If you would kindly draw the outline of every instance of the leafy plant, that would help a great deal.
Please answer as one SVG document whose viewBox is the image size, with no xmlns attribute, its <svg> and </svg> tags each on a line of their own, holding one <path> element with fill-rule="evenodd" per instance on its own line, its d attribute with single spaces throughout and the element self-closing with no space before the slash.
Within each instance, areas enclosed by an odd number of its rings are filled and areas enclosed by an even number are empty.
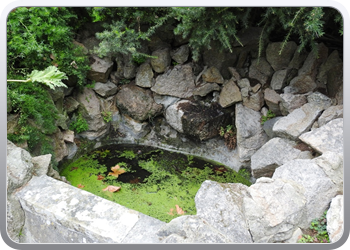
<svg viewBox="0 0 350 250">
<path fill-rule="evenodd" d="M 262 126 L 266 121 L 267 121 L 275 117 L 276 115 L 270 110 L 269 109 L 266 115 L 267 116 L 262 116 L 261 121 Z"/>
<path fill-rule="evenodd" d="M 112 112 L 110 111 L 105 111 L 101 112 L 101 113 L 103 120 L 107 123 L 111 121 L 112 119 Z"/>
<path fill-rule="evenodd" d="M 329 243 L 329 236 L 327 230 L 327 222 L 326 218 L 327 212 L 326 210 L 323 215 L 320 218 L 312 220 L 311 224 L 309 228 L 313 231 L 313 235 L 303 234 L 301 238 L 298 242 L 299 243 Z"/>
<path fill-rule="evenodd" d="M 89 126 L 87 122 L 84 118 L 80 112 L 78 115 L 78 116 L 75 121 L 72 122 L 69 127 L 72 130 L 76 131 L 78 134 L 88 130 L 89 128 Z"/>
<path fill-rule="evenodd" d="M 233 127 L 233 125 L 227 125 L 226 128 L 221 127 L 219 132 L 220 136 L 224 137 L 225 143 L 226 146 L 230 149 L 235 149 L 236 147 L 236 133 Z"/>
<path fill-rule="evenodd" d="M 44 71 L 33 70 L 31 74 L 27 75 L 28 79 L 24 80 L 16 80 L 8 79 L 7 82 L 24 82 L 22 83 L 31 82 L 37 82 L 42 83 L 48 86 L 52 89 L 54 90 L 56 86 L 57 87 L 63 87 L 67 88 L 67 86 L 61 81 L 64 79 L 68 79 L 68 78 L 65 73 L 61 72 L 54 66 L 50 66 L 43 70 Z"/>
<path fill-rule="evenodd" d="M 10 12 L 7 21 L 7 60 L 8 74 L 14 75 L 25 74 L 31 69 L 43 70 L 49 66 L 57 66 L 60 71 L 64 72 L 70 77 L 76 77 L 79 84 L 85 83 L 86 74 L 89 69 L 88 60 L 81 47 L 74 45 L 73 38 L 76 27 L 78 17 L 74 8 L 56 7 L 19 7 Z"/>
</svg>

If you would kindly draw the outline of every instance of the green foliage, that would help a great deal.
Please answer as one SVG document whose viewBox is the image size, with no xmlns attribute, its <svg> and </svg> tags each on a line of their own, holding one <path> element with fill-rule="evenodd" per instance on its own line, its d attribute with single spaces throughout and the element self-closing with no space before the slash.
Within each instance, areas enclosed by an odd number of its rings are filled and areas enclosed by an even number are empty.
<svg viewBox="0 0 350 250">
<path fill-rule="evenodd" d="M 225 133 L 233 133 L 233 125 L 227 125 L 226 128 L 222 127 L 221 127 L 219 132 L 220 136 L 224 136 Z"/>
<path fill-rule="evenodd" d="M 251 174 L 247 169 L 245 169 L 243 168 L 239 170 L 238 173 L 240 175 L 247 180 L 250 180 Z"/>
<path fill-rule="evenodd" d="M 103 120 L 107 123 L 111 121 L 112 119 L 112 112 L 110 111 L 105 111 L 101 112 L 101 113 Z"/>
<path fill-rule="evenodd" d="M 326 210 L 323 215 L 319 218 L 318 219 L 314 219 L 311 223 L 310 228 L 314 233 L 313 235 L 309 235 L 305 234 L 302 237 L 298 242 L 299 243 L 329 243 L 329 236 L 327 230 L 327 222 L 326 218 L 327 212 Z"/>
<path fill-rule="evenodd" d="M 217 168 L 221 171 L 215 171 L 208 162 L 202 169 L 188 166 L 195 161 L 193 156 L 178 157 L 178 155 L 166 154 L 159 150 L 150 151 L 136 155 L 132 150 L 116 151 L 118 156 L 111 166 L 116 164 L 125 169 L 127 171 L 123 175 L 135 172 L 132 165 L 121 161 L 122 158 L 127 158 L 133 160 L 137 165 L 151 174 L 143 182 L 135 183 L 124 183 L 112 176 L 108 176 L 110 169 L 103 164 L 99 164 L 97 160 L 103 151 L 95 151 L 89 155 L 85 155 L 76 161 L 66 165 L 63 169 L 60 174 L 64 176 L 70 181 L 73 186 L 84 185 L 83 189 L 101 197 L 138 211 L 163 221 L 168 222 L 176 217 L 181 216 L 175 212 L 170 214 L 172 208 L 177 205 L 185 211 L 185 215 L 191 215 L 196 214 L 194 198 L 204 180 L 211 180 L 224 183 L 234 183 L 239 182 L 250 186 L 250 182 L 231 169 Z M 118 192 L 112 193 L 101 191 L 108 185 L 112 185 L 122 187 Z M 138 157 L 142 157 L 139 161 Z"/>
<path fill-rule="evenodd" d="M 79 84 L 84 84 L 87 71 L 89 69 L 87 56 L 83 54 L 82 48 L 77 47 L 73 44 L 74 24 L 72 24 L 78 17 L 71 8 L 57 7 L 19 7 L 10 12 L 7 22 L 7 59 L 8 73 L 15 75 L 23 73 L 27 73 L 32 69 L 43 70 L 49 66 L 56 65 L 60 71 L 64 72 L 69 76 L 76 76 Z"/>
<path fill-rule="evenodd" d="M 39 82 L 44 84 L 48 86 L 52 89 L 54 90 L 56 86 L 57 87 L 68 87 L 61 81 L 64 79 L 68 79 L 65 73 L 61 72 L 54 66 L 50 66 L 43 70 L 44 71 L 33 70 L 32 73 L 27 76 L 29 78 L 26 80 L 14 80 L 8 79 L 7 82 Z"/>
<path fill-rule="evenodd" d="M 269 109 L 266 115 L 267 116 L 262 116 L 261 121 L 262 126 L 266 121 L 267 121 L 275 117 L 276 115 L 270 110 Z"/>
<path fill-rule="evenodd" d="M 78 133 L 78 134 L 88 130 L 89 128 L 89 126 L 87 122 L 84 118 L 80 112 L 78 115 L 78 116 L 74 122 L 73 120 L 69 127 L 69 129 L 73 130 Z"/>
<path fill-rule="evenodd" d="M 331 8 L 321 7 L 276 7 L 256 8 L 248 7 L 244 8 L 230 7 L 187 7 L 155 8 L 89 8 L 92 17 L 97 21 L 102 21 L 114 20 L 105 26 L 106 30 L 97 36 L 102 40 L 98 49 L 101 56 L 110 53 L 130 53 L 134 55 L 140 55 L 141 41 L 150 39 L 156 30 L 170 24 L 174 26 L 173 33 L 187 39 L 192 52 L 192 57 L 196 62 L 199 58 L 200 52 L 204 49 L 211 49 L 214 41 L 218 41 L 214 44 L 223 50 L 232 52 L 234 41 L 243 46 L 238 35 L 238 31 L 250 27 L 262 26 L 259 45 L 259 57 L 265 45 L 264 41 L 271 35 L 285 37 L 280 50 L 281 54 L 287 42 L 292 39 L 300 44 L 299 51 L 308 46 L 315 49 L 317 40 L 325 34 L 325 29 L 331 30 L 338 29 L 339 34 L 343 33 L 342 17 L 339 12 Z"/>
</svg>

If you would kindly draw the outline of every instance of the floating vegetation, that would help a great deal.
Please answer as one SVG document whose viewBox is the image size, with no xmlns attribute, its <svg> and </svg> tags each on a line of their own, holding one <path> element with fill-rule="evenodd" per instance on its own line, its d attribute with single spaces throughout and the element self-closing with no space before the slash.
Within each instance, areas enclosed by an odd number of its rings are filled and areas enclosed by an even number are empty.
<svg viewBox="0 0 350 250">
<path fill-rule="evenodd" d="M 126 145 L 113 145 L 100 148 L 83 156 L 77 160 L 64 166 L 60 174 L 65 177 L 75 186 L 99 196 L 163 221 L 168 222 L 174 218 L 183 215 L 195 215 L 196 211 L 194 198 L 202 183 L 206 180 L 211 180 L 222 183 L 242 183 L 249 186 L 250 183 L 246 176 L 244 177 L 235 171 L 220 164 L 206 161 L 190 155 L 185 155 L 144 146 Z"/>
</svg>

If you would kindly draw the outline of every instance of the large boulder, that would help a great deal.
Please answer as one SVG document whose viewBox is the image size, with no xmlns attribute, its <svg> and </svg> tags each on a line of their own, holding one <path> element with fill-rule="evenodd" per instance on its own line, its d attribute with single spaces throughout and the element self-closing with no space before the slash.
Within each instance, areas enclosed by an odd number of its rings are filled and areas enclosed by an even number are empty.
<svg viewBox="0 0 350 250">
<path fill-rule="evenodd" d="M 316 79 L 323 84 L 327 84 L 327 74 L 335 65 L 343 63 L 339 56 L 339 52 L 336 50 L 334 50 L 328 57 L 326 61 L 320 66 Z"/>
<path fill-rule="evenodd" d="M 248 187 L 242 184 L 230 183 L 219 183 L 208 180 L 203 182 L 195 197 L 196 208 L 197 210 L 197 215 L 205 220 L 221 233 L 225 235 L 231 243 L 252 243 L 251 235 L 249 233 L 248 228 L 243 211 L 243 198 L 248 195 L 247 191 Z"/>
<path fill-rule="evenodd" d="M 276 137 L 270 140 L 254 153 L 251 158 L 251 169 L 253 178 L 268 177 L 272 177 L 273 173 L 274 173 L 275 169 L 291 160 L 302 157 L 301 151 L 295 148 L 296 142 L 286 139 Z"/>
<path fill-rule="evenodd" d="M 336 106 L 331 106 L 325 110 L 322 114 L 318 119 L 318 124 L 320 127 L 324 125 L 330 121 L 334 119 L 341 118 L 343 118 L 343 105 L 338 105 Z"/>
<path fill-rule="evenodd" d="M 300 94 L 304 94 L 308 92 L 313 91 L 317 86 L 316 82 L 314 81 L 310 75 L 299 75 L 291 80 L 289 86 L 288 86 L 284 88 L 284 93 Z"/>
<path fill-rule="evenodd" d="M 87 131 L 80 133 L 81 136 L 92 140 L 99 138 L 105 135 L 110 127 L 105 123 L 101 114 L 100 101 L 93 90 L 88 88 L 84 88 L 81 92 L 77 92 L 75 99 L 80 103 L 78 111 L 80 112 L 88 124 L 89 127 Z"/>
<path fill-rule="evenodd" d="M 141 88 L 133 84 L 129 84 L 123 86 L 116 96 L 116 104 L 118 108 L 119 108 L 121 112 L 126 114 L 137 121 L 144 121 L 148 119 L 151 119 L 157 115 L 160 114 L 163 108 L 162 105 L 156 103 L 153 98 L 150 90 Z"/>
<path fill-rule="evenodd" d="M 314 122 L 319 116 L 323 109 L 317 106 L 310 103 L 307 103 L 300 108 L 296 109 L 285 117 L 283 117 L 276 122 L 273 128 L 274 133 L 278 136 L 295 140 L 303 133 L 308 131 L 311 127 Z"/>
<path fill-rule="evenodd" d="M 318 157 L 313 159 L 313 160 L 317 165 L 323 169 L 326 174 L 333 182 L 337 187 L 337 191 L 339 194 L 343 194 L 343 190 L 344 188 L 343 183 L 344 173 L 343 158 L 344 158 L 343 154 L 329 151 L 322 154 L 322 155 Z"/>
<path fill-rule="evenodd" d="M 279 104 L 282 115 L 286 116 L 294 110 L 299 108 L 303 106 L 303 105 L 307 103 L 307 95 L 305 94 L 296 94 L 287 93 L 283 94 L 280 94 L 281 100 Z"/>
<path fill-rule="evenodd" d="M 171 52 L 171 58 L 176 62 L 179 64 L 183 64 L 184 63 L 188 60 L 189 54 L 190 53 L 189 46 L 186 44 L 181 46 L 175 50 Z"/>
<path fill-rule="evenodd" d="M 328 151 L 334 152 L 336 153 L 343 154 L 343 118 L 340 118 L 333 120 L 321 127 L 307 133 L 302 134 L 299 139 L 309 145 L 319 153 L 324 153 Z"/>
<path fill-rule="evenodd" d="M 262 146 L 267 142 L 268 138 L 262 127 L 261 122 L 261 113 L 248 108 L 239 103 L 240 104 L 236 104 L 236 109 L 235 114 L 236 116 L 235 123 L 237 130 L 237 145 L 239 156 L 242 161 L 249 161 L 251 156 Z"/>
<path fill-rule="evenodd" d="M 229 239 L 225 235 L 221 233 L 213 227 L 206 221 L 198 216 L 194 215 L 184 215 L 174 219 L 162 227 L 157 233 L 161 243 L 210 243 L 230 243 Z"/>
<path fill-rule="evenodd" d="M 282 69 L 275 72 L 272 77 L 270 85 L 273 90 L 281 90 L 288 85 L 289 85 L 290 81 L 297 75 L 297 71 L 296 69 L 288 68 L 286 69 Z"/>
<path fill-rule="evenodd" d="M 290 180 L 295 182 L 304 187 L 304 194 L 306 198 L 307 218 L 301 222 L 300 228 L 308 228 L 312 220 L 321 217 L 326 209 L 327 209 L 332 198 L 336 195 L 337 191 L 337 187 L 332 181 L 325 173 L 313 160 L 305 159 L 297 159 L 290 161 L 276 169 L 272 179 L 279 179 Z"/>
<path fill-rule="evenodd" d="M 189 63 L 184 65 L 179 65 L 175 66 L 172 70 L 169 70 L 165 73 L 157 77 L 155 84 L 151 89 L 154 92 L 161 95 L 168 95 L 177 97 L 182 98 L 187 98 L 192 96 L 195 85 L 193 77 L 192 67 Z"/>
<path fill-rule="evenodd" d="M 221 127 L 225 127 L 233 122 L 229 112 L 220 107 L 217 103 L 212 103 L 209 107 L 202 104 L 196 101 L 181 100 L 171 105 L 166 109 L 165 116 L 167 121 L 173 128 L 179 132 L 198 139 L 201 140 L 205 140 L 209 139 L 218 135 Z"/>
<path fill-rule="evenodd" d="M 282 179 L 273 179 L 262 177 L 257 180 L 257 182 L 248 188 L 249 195 L 244 197 L 243 207 L 247 222 L 249 226 L 250 232 L 255 243 L 267 243 L 282 242 L 292 237 L 297 228 L 300 223 L 306 219 L 305 215 L 306 199 L 304 194 L 305 190 L 301 185 L 293 181 Z"/>
</svg>

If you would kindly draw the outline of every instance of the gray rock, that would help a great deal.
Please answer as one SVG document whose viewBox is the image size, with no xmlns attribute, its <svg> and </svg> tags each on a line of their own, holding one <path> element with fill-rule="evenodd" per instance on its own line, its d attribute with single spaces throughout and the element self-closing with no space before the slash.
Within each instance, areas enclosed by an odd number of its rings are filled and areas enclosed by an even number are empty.
<svg viewBox="0 0 350 250">
<path fill-rule="evenodd" d="M 304 62 L 303 66 L 299 69 L 298 73 L 299 77 L 301 75 L 309 75 L 313 81 L 314 80 L 316 79 L 316 76 L 319 66 L 327 60 L 328 56 L 328 48 L 322 43 L 317 45 L 317 49 L 315 54 L 315 51 L 311 51 Z"/>
<path fill-rule="evenodd" d="M 317 85 L 310 75 L 299 75 L 291 80 L 290 85 L 284 88 L 284 93 L 301 94 L 303 94 L 314 90 L 317 86 Z"/>
<path fill-rule="evenodd" d="M 323 94 L 322 94 L 318 92 L 315 92 L 307 96 L 308 103 L 314 104 L 315 105 L 323 110 L 327 109 L 328 108 L 332 105 L 332 100 L 328 97 Z"/>
<path fill-rule="evenodd" d="M 37 156 L 32 158 L 32 162 L 34 167 L 34 173 L 36 176 L 47 175 L 48 171 L 49 171 L 52 155 L 50 154 L 45 154 L 47 155 L 43 155 Z"/>
<path fill-rule="evenodd" d="M 231 75 L 233 80 L 237 82 L 237 81 L 241 80 L 241 76 L 240 75 L 236 69 L 237 68 L 229 67 L 228 68 L 228 69 Z"/>
<path fill-rule="evenodd" d="M 187 45 L 182 45 L 177 49 L 171 52 L 171 58 L 179 64 L 183 64 L 184 63 L 188 60 L 189 54 L 189 46 Z"/>
<path fill-rule="evenodd" d="M 106 83 L 96 82 L 96 83 L 93 89 L 96 93 L 103 97 L 108 97 L 113 95 L 117 92 L 118 88 L 115 84 L 109 81 Z"/>
<path fill-rule="evenodd" d="M 249 96 L 243 96 L 243 105 L 251 109 L 256 111 L 260 111 L 264 104 L 264 95 L 262 90 L 261 90 L 257 92 L 256 93 L 252 92 L 247 95 Z"/>
<path fill-rule="evenodd" d="M 64 109 L 68 112 L 66 113 L 70 114 L 76 110 L 77 110 L 79 106 L 79 102 L 74 99 L 73 97 L 69 96 L 64 99 Z"/>
<path fill-rule="evenodd" d="M 297 95 L 299 94 L 284 93 L 286 94 L 280 94 L 281 100 L 280 104 L 280 108 L 282 115 L 286 116 L 293 111 L 301 107 L 305 104 L 307 103 L 307 95 L 305 94 Z"/>
<path fill-rule="evenodd" d="M 171 105 L 180 100 L 180 98 L 175 97 L 171 96 L 161 95 L 155 94 L 154 97 L 154 101 L 158 104 L 159 104 L 163 105 L 164 109 L 166 109 Z"/>
<path fill-rule="evenodd" d="M 339 56 L 339 54 L 337 50 L 334 50 L 328 57 L 326 61 L 320 66 L 316 79 L 323 84 L 327 84 L 327 75 L 328 71 L 334 67 L 336 65 L 340 63 L 342 63 L 342 61 Z"/>
<path fill-rule="evenodd" d="M 219 98 L 219 104 L 224 108 L 231 106 L 236 103 L 242 101 L 242 97 L 240 91 L 238 87 L 232 79 L 225 82 L 225 83 L 222 90 L 221 90 Z"/>
<path fill-rule="evenodd" d="M 11 240 L 12 240 L 17 243 L 19 243 L 20 242 L 21 232 L 25 222 L 25 214 L 18 199 L 18 198 L 11 194 L 7 196 L 6 224 L 7 234 Z"/>
<path fill-rule="evenodd" d="M 154 77 L 153 71 L 151 65 L 147 62 L 142 64 L 141 64 L 136 75 L 136 80 L 135 78 L 136 85 L 142 87 L 146 88 L 150 88 L 153 86 L 154 82 L 153 75 Z"/>
<path fill-rule="evenodd" d="M 207 222 L 203 219 L 195 215 L 190 216 L 184 215 L 174 219 L 161 228 L 156 235 L 161 239 L 161 243 L 229 243 L 230 241 L 221 233 L 214 228 Z"/>
<path fill-rule="evenodd" d="M 252 243 L 251 235 L 250 236 L 243 211 L 243 197 L 249 195 L 247 191 L 248 187 L 242 184 L 228 183 L 219 183 L 208 180 L 203 182 L 195 197 L 196 208 L 198 216 L 206 221 L 219 232 L 225 235 L 228 240 L 233 243 Z"/>
<path fill-rule="evenodd" d="M 343 175 L 344 177 L 343 170 L 343 157 L 345 157 L 341 154 L 329 151 L 322 154 L 322 155 L 318 157 L 313 159 L 314 162 L 323 169 L 326 174 L 333 182 L 337 187 L 337 191 L 339 195 L 343 193 Z"/>
<path fill-rule="evenodd" d="M 263 129 L 267 135 L 270 139 L 276 137 L 275 133 L 273 131 L 273 127 L 276 122 L 281 118 L 283 117 L 279 116 L 277 117 L 275 117 L 266 121 L 263 125 Z"/>
<path fill-rule="evenodd" d="M 328 151 L 331 151 L 336 153 L 343 154 L 343 118 L 339 118 L 333 120 L 321 127 L 312 131 L 302 134 L 299 139 L 309 145 L 318 152 L 322 154 Z"/>
<path fill-rule="evenodd" d="M 19 118 L 19 116 L 14 114 L 10 114 L 8 115 L 7 116 L 7 134 L 11 134 L 15 133 L 18 126 Z"/>
<path fill-rule="evenodd" d="M 287 67 L 289 64 L 297 48 L 297 44 L 295 42 L 291 41 L 285 44 L 281 54 L 280 53 L 282 46 L 283 42 L 277 42 L 269 43 L 266 49 L 266 58 L 269 63 L 274 70 L 275 71 L 277 71 Z"/>
<path fill-rule="evenodd" d="M 202 96 L 203 97 L 214 91 L 220 91 L 220 89 L 221 89 L 219 85 L 215 83 L 205 83 L 198 86 L 194 89 L 193 94 L 194 95 Z"/>
<path fill-rule="evenodd" d="M 237 81 L 237 85 L 242 89 L 244 88 L 248 88 L 250 91 L 250 82 L 248 78 L 243 78 Z"/>
<path fill-rule="evenodd" d="M 264 92 L 264 98 L 265 102 L 271 112 L 272 111 L 276 116 L 280 116 L 281 114 L 280 107 L 279 103 L 281 102 L 281 98 L 274 90 L 267 88 L 266 88 Z"/>
<path fill-rule="evenodd" d="M 48 136 L 50 137 L 52 141 L 52 145 L 54 149 L 54 153 L 55 159 L 58 163 L 59 162 L 68 155 L 68 152 L 66 144 L 64 140 L 64 136 L 60 129 L 58 129 L 57 132 L 52 135 Z"/>
<path fill-rule="evenodd" d="M 131 142 L 135 143 L 140 139 L 147 135 L 150 131 L 150 127 L 148 122 L 142 122 L 135 120 L 132 118 L 126 115 L 120 115 L 118 120 L 114 121 L 115 122 L 113 123 L 118 125 L 114 127 L 118 130 L 119 133 L 123 134 L 124 138 L 125 139 Z"/>
<path fill-rule="evenodd" d="M 286 68 L 288 69 L 283 69 L 275 72 L 272 77 L 271 81 L 270 86 L 273 90 L 281 90 L 289 84 L 292 78 L 293 79 L 297 74 L 297 70 L 290 68 Z"/>
<path fill-rule="evenodd" d="M 96 139 L 101 137 L 105 135 L 110 127 L 105 123 L 101 114 L 100 101 L 93 90 L 88 88 L 84 88 L 82 92 L 77 92 L 75 99 L 80 103 L 79 110 L 83 117 L 89 125 L 88 131 L 80 133 L 80 137 L 81 136 L 85 138 Z"/>
<path fill-rule="evenodd" d="M 327 74 L 327 91 L 330 97 L 336 97 L 338 92 L 341 90 L 342 92 L 343 84 L 343 63 L 339 63 L 330 69 Z M 339 99 L 340 100 L 342 100 L 342 93 Z M 342 104 L 342 102 L 338 102 L 338 104 Z"/>
<path fill-rule="evenodd" d="M 298 243 L 298 242 L 302 236 L 303 234 L 302 230 L 299 228 L 297 228 L 293 234 L 291 238 L 283 242 L 286 243 L 291 243 L 293 244 Z"/>
<path fill-rule="evenodd" d="M 146 242 L 159 243 L 155 234 L 165 223 L 142 214 L 134 210 L 129 209 L 118 204 L 101 198 L 83 190 L 45 176 L 38 177 L 34 176 L 28 185 L 16 194 L 20 201 L 26 215 L 25 221 L 24 234 L 29 233 L 34 243 L 60 243 L 64 242 L 73 243 L 120 243 L 127 241 L 126 237 L 140 232 L 140 227 L 150 226 L 147 237 L 142 237 Z"/>
<path fill-rule="evenodd" d="M 221 74 L 219 70 L 216 67 L 212 66 L 211 66 L 204 71 L 202 75 L 202 79 L 207 82 L 222 84 L 224 83 L 224 79 Z"/>
<path fill-rule="evenodd" d="M 343 236 L 344 230 L 344 200 L 343 195 L 339 195 L 332 199 L 329 210 L 328 210 L 326 218 L 327 220 L 327 231 L 329 235 L 330 240 L 331 244 L 336 242 Z"/>
<path fill-rule="evenodd" d="M 120 111 L 128 115 L 132 118 L 138 121 L 144 121 L 152 118 L 161 113 L 163 108 L 162 105 L 156 103 L 153 99 L 151 91 L 144 89 L 132 84 L 128 84 L 123 86 L 116 96 L 116 104 Z"/>
<path fill-rule="evenodd" d="M 336 195 L 337 189 L 335 184 L 331 180 L 318 165 L 311 160 L 299 159 L 294 160 L 290 161 L 276 169 L 272 179 L 279 179 L 290 180 L 295 182 L 304 187 L 305 192 L 307 213 L 307 218 L 301 221 L 300 228 L 308 228 L 312 220 L 320 217 L 327 208 L 332 198 Z"/>
<path fill-rule="evenodd" d="M 113 67 L 113 62 L 99 58 L 99 57 L 93 55 L 92 57 L 94 60 L 94 61 L 91 66 L 90 64 L 91 69 L 88 73 L 88 78 L 93 81 L 106 83 L 111 72 Z"/>
<path fill-rule="evenodd" d="M 252 175 L 255 179 L 262 177 L 272 177 L 273 173 L 274 173 L 275 169 L 287 162 L 294 159 L 299 158 L 301 151 L 295 148 L 296 144 L 295 142 L 287 139 L 279 138 L 273 138 L 266 143 L 251 156 L 251 171 Z"/>
<path fill-rule="evenodd" d="M 189 63 L 185 65 L 179 65 L 175 66 L 172 70 L 169 70 L 165 73 L 157 77 L 155 84 L 151 89 L 154 92 L 161 95 L 166 95 L 173 96 L 181 98 L 187 98 L 192 96 L 195 85 L 193 77 L 192 67 Z"/>
<path fill-rule="evenodd" d="M 299 51 L 300 47 L 300 45 L 299 45 L 295 52 L 291 61 L 288 66 L 288 68 L 296 69 L 300 69 L 305 61 L 308 55 L 305 51 L 306 50 L 301 50 L 301 52 Z"/>
<path fill-rule="evenodd" d="M 248 188 L 249 196 L 244 196 L 244 210 L 253 240 L 256 243 L 266 243 L 281 242 L 290 238 L 291 238 L 300 223 L 305 220 L 306 199 L 304 194 L 305 190 L 302 186 L 293 181 L 282 179 L 273 179 L 262 177 L 257 180 L 257 182 Z"/>
<path fill-rule="evenodd" d="M 251 65 L 249 69 L 249 78 L 255 79 L 259 82 L 264 86 L 267 82 L 270 77 L 272 76 L 274 71 L 273 70 L 271 66 L 266 60 L 266 59 L 262 57 L 259 59 L 253 59 Z"/>
<path fill-rule="evenodd" d="M 323 126 L 324 125 L 330 121 L 334 119 L 341 118 L 343 118 L 343 105 L 338 105 L 336 106 L 332 106 L 326 109 L 318 119 L 318 123 L 319 127 Z"/>
<path fill-rule="evenodd" d="M 171 63 L 171 59 L 169 49 L 165 48 L 167 49 L 162 49 L 152 52 L 152 56 L 157 58 L 152 58 L 151 60 L 151 64 L 154 71 L 158 73 L 162 73 L 166 71 L 167 67 L 169 67 Z"/>
<path fill-rule="evenodd" d="M 268 138 L 263 129 L 261 123 L 261 116 L 260 112 L 255 111 L 246 107 L 241 104 L 236 104 L 236 109 L 235 113 L 236 117 L 235 119 L 235 123 L 237 130 L 237 145 L 239 156 L 242 161 L 248 161 L 253 154 L 262 146 L 267 142 Z"/>
<path fill-rule="evenodd" d="M 31 155 L 27 151 L 23 149 L 18 147 L 14 144 L 11 141 L 7 140 L 7 156 L 6 160 L 7 170 L 7 195 L 12 194 L 16 189 L 21 187 L 27 183 L 32 177 L 34 168 Z"/>
<path fill-rule="evenodd" d="M 189 136 L 194 137 L 200 140 L 205 140 L 209 139 L 218 135 L 221 127 L 225 127 L 232 122 L 232 118 L 229 112 L 224 110 L 216 103 L 212 103 L 209 107 L 204 105 L 197 101 L 193 102 L 186 100 L 182 100 L 170 106 L 166 109 L 165 116 L 167 121 L 173 128 L 179 132 Z"/>
<path fill-rule="evenodd" d="M 67 159 L 69 160 L 73 159 L 76 154 L 77 153 L 79 148 L 78 147 L 76 144 L 77 143 L 67 143 L 67 152 L 68 150 Z"/>
<path fill-rule="evenodd" d="M 322 111 L 319 107 L 309 103 L 307 103 L 300 108 L 296 109 L 286 116 L 278 120 L 275 124 L 273 128 L 273 132 L 278 136 L 295 140 L 302 134 L 310 129 L 312 125 Z"/>
</svg>

